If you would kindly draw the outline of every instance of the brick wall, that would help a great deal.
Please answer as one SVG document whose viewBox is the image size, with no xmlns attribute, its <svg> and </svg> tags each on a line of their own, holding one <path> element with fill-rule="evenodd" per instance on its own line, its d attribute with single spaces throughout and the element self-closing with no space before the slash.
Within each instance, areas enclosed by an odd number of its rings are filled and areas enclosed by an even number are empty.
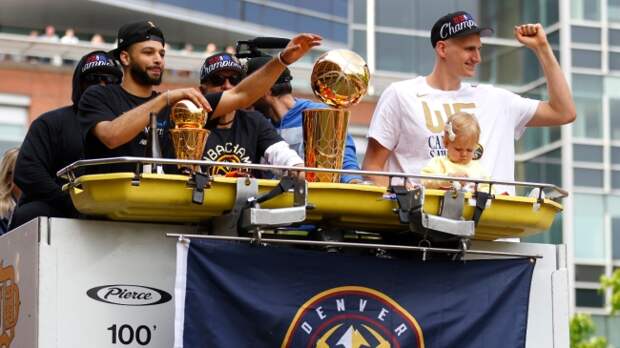
<svg viewBox="0 0 620 348">
<path fill-rule="evenodd" d="M 56 67 L 40 64 L 24 64 L 2 63 L 0 67 L 0 93 L 16 94 L 30 97 L 31 101 L 28 119 L 33 120 L 41 114 L 48 111 L 71 103 L 71 83 L 73 71 L 70 67 Z M 365 101 L 351 108 L 351 123 L 357 125 L 368 125 L 375 106 L 375 101 Z M 161 85 L 155 89 L 162 91 L 175 88 L 192 86 L 192 80 L 175 76 L 164 76 L 164 81 L 170 81 Z M 299 95 L 313 100 L 314 96 Z"/>
</svg>

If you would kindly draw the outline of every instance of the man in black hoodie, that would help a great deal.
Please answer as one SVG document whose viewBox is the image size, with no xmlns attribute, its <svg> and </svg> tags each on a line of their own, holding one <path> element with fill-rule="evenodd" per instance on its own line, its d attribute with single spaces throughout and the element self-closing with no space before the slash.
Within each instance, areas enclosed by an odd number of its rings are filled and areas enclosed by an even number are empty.
<svg viewBox="0 0 620 348">
<path fill-rule="evenodd" d="M 32 123 L 21 147 L 15 169 L 14 181 L 22 191 L 22 195 L 11 222 L 11 228 L 16 227 L 38 216 L 61 217 L 75 217 L 79 214 L 75 209 L 67 192 L 63 192 L 61 188 L 63 181 L 55 176 L 58 170 L 82 158 L 84 152 L 80 126 L 77 117 L 77 107 L 81 96 L 88 87 L 95 85 L 118 84 L 122 78 L 122 73 L 108 54 L 103 51 L 94 51 L 81 58 L 74 71 L 72 90 L 72 104 L 43 114 Z"/>
</svg>

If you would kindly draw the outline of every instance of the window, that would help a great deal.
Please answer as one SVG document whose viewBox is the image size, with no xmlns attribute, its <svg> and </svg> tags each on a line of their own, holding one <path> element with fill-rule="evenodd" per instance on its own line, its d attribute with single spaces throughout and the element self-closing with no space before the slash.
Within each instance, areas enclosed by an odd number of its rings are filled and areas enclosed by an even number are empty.
<svg viewBox="0 0 620 348">
<path fill-rule="evenodd" d="M 352 49 L 366 60 L 367 58 L 367 44 L 366 46 L 367 40 L 366 35 L 367 35 L 366 31 L 357 30 L 353 30 L 353 45 Z"/>
<path fill-rule="evenodd" d="M 585 50 L 578 49 L 574 49 L 570 52 L 572 52 L 572 66 L 579 67 L 595 69 L 601 69 L 601 54 L 599 51 Z"/>
<path fill-rule="evenodd" d="M 576 289 L 576 306 L 580 307 L 603 308 L 605 304 L 605 300 L 604 295 L 595 289 Z"/>
<path fill-rule="evenodd" d="M 574 239 L 575 257 L 579 260 L 589 260 L 600 261 L 605 259 L 603 231 L 604 231 L 604 205 L 603 196 L 599 195 L 574 193 Z"/>
<path fill-rule="evenodd" d="M 376 44 L 376 58 L 377 70 L 393 71 L 409 73 L 417 73 L 423 75 L 429 74 L 432 70 L 434 63 L 434 52 L 430 47 L 430 40 L 424 37 L 377 32 L 375 44 Z"/>
<path fill-rule="evenodd" d="M 573 147 L 573 156 L 575 161 L 592 162 L 603 162 L 603 150 L 602 146 L 589 145 L 575 144 Z"/>
<path fill-rule="evenodd" d="M 600 20 L 601 15 L 600 4 L 600 0 L 571 0 L 571 18 L 575 19 L 588 20 Z"/>
<path fill-rule="evenodd" d="M 518 85 L 533 81 L 543 76 L 537 59 L 530 49 L 522 47 L 513 47 L 493 45 L 483 45 L 481 55 L 483 58 L 479 68 L 479 80 L 482 81 L 496 84 L 513 85 Z"/>
<path fill-rule="evenodd" d="M 577 26 L 571 26 L 571 38 L 573 42 L 587 43 L 596 44 L 601 44 L 601 30 L 598 28 L 583 27 Z"/>
<path fill-rule="evenodd" d="M 577 110 L 577 114 L 579 115 L 573 125 L 573 134 L 575 137 L 590 138 L 602 138 L 602 101 L 601 97 L 603 93 L 603 82 L 600 76 L 577 74 L 573 74 L 572 81 L 575 102 Z"/>
<path fill-rule="evenodd" d="M 575 168 L 573 173 L 574 177 L 574 185 L 584 187 L 603 188 L 603 171 L 601 170 L 595 169 Z"/>
<path fill-rule="evenodd" d="M 26 124 L 28 117 L 28 108 L 30 104 L 30 100 L 28 97 L 15 95 L 4 94 L 0 94 L 0 157 L 7 149 L 17 146 L 22 142 L 27 130 L 26 128 Z"/>
<path fill-rule="evenodd" d="M 605 271 L 604 266 L 579 265 L 578 265 L 575 265 L 575 280 L 579 282 L 591 282 L 598 283 L 600 280 L 600 276 L 604 274 Z"/>
</svg>

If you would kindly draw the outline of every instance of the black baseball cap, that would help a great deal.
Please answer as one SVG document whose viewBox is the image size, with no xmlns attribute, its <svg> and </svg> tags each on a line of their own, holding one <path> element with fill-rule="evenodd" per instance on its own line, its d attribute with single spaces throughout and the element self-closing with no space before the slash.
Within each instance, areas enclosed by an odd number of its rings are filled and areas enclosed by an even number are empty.
<svg viewBox="0 0 620 348">
<path fill-rule="evenodd" d="M 121 51 L 125 50 L 133 44 L 136 43 L 151 40 L 159 41 L 165 46 L 165 40 L 162 31 L 151 21 L 143 21 L 139 22 L 136 22 L 123 25 L 119 30 L 117 36 L 117 48 L 109 52 L 118 60 Z"/>
<path fill-rule="evenodd" d="M 490 28 L 480 28 L 474 19 L 472 15 L 464 11 L 456 11 L 458 12 L 450 13 L 438 19 L 433 26 L 431 32 L 431 42 L 433 47 L 435 47 L 438 41 L 446 40 L 454 37 L 458 37 L 478 33 L 482 36 L 490 36 L 494 31 Z"/>
<path fill-rule="evenodd" d="M 274 58 L 268 55 L 264 55 L 258 57 L 252 58 L 247 61 L 247 68 L 246 77 L 258 70 Z M 277 80 L 274 84 L 286 83 L 291 81 L 293 78 L 289 69 L 285 68 L 284 72 L 279 76 Z"/>
<path fill-rule="evenodd" d="M 200 83 L 204 82 L 214 73 L 221 71 L 234 71 L 240 74 L 243 72 L 243 67 L 239 62 L 237 58 L 227 53 L 220 53 L 213 55 L 206 58 L 201 68 L 200 73 Z"/>
</svg>

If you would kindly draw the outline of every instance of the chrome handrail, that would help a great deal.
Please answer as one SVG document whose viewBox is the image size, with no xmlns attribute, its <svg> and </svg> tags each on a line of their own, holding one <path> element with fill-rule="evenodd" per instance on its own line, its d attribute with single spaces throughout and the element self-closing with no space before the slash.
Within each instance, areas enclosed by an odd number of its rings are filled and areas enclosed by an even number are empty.
<svg viewBox="0 0 620 348">
<path fill-rule="evenodd" d="M 279 170 L 283 171 L 300 172 L 335 173 L 366 176 L 379 176 L 390 177 L 390 183 L 393 178 L 404 179 L 423 179 L 453 181 L 463 181 L 478 184 L 503 185 L 538 188 L 541 190 L 546 189 L 558 193 L 548 198 L 564 198 L 570 194 L 562 188 L 552 184 L 520 181 L 509 181 L 478 179 L 462 177 L 455 177 L 435 175 L 427 175 L 391 172 L 320 168 L 288 166 L 260 164 L 254 164 L 210 161 L 206 160 L 186 160 L 159 158 L 153 158 L 124 156 L 107 158 L 79 160 L 63 168 L 57 172 L 57 176 L 73 182 L 75 179 L 74 171 L 79 168 L 113 164 L 129 164 L 134 163 L 138 164 L 169 165 L 189 165 L 212 166 L 224 166 L 234 168 L 241 168 L 268 171 Z"/>
</svg>

